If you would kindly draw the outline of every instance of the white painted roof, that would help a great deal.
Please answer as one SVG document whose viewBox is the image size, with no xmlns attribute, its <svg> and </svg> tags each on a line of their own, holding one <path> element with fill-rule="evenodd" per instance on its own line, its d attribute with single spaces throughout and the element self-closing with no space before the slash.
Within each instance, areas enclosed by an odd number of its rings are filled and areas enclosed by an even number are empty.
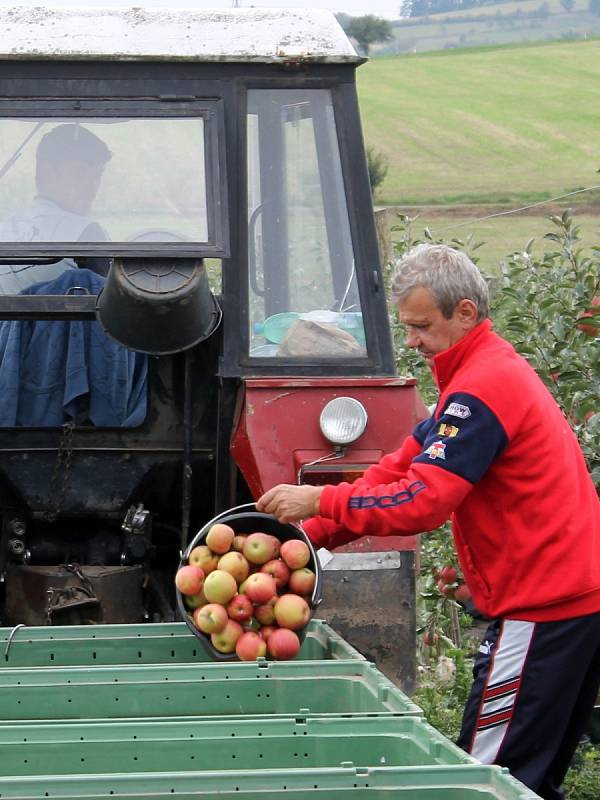
<svg viewBox="0 0 600 800">
<path fill-rule="evenodd" d="M 15 59 L 156 60 L 275 62 L 294 60 L 313 62 L 362 62 L 331 11 L 312 9 L 270 9 L 250 8 L 217 10 L 150 8 L 57 8 L 35 7 L 0 7 L 0 59 Z"/>
</svg>

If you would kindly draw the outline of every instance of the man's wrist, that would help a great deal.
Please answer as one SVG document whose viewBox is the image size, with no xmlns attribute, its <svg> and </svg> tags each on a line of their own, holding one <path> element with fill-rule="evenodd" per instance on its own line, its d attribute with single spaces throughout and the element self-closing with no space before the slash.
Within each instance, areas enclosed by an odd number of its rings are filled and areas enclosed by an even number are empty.
<svg viewBox="0 0 600 800">
<path fill-rule="evenodd" d="M 314 501 L 313 506 L 313 516 L 320 516 L 320 499 L 323 491 L 325 487 L 321 486 L 322 487 L 316 487 L 316 492 Z"/>
</svg>

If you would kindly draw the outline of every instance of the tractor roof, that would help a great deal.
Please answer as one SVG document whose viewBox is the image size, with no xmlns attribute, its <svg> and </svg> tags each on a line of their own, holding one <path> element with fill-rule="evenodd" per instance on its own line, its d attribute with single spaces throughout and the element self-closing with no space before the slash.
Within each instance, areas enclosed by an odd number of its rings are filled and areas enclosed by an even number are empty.
<svg viewBox="0 0 600 800">
<path fill-rule="evenodd" d="M 311 9 L 267 9 L 253 8 L 216 10 L 152 8 L 50 8 L 40 7 L 0 7 L 0 59 L 107 60 L 234 62 L 297 62 L 361 63 L 364 59 L 358 56 L 331 11 Z"/>
</svg>

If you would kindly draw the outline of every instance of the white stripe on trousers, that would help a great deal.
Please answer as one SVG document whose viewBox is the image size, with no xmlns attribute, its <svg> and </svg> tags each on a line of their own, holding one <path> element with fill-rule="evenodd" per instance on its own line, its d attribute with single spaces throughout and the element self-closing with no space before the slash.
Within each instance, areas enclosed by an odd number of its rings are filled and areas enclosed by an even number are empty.
<svg viewBox="0 0 600 800">
<path fill-rule="evenodd" d="M 534 629 L 536 623 L 523 621 L 504 619 L 501 631 L 491 655 L 492 663 L 483 692 L 471 750 L 471 754 L 485 765 L 494 763 L 510 723 L 510 718 L 492 727 L 482 730 L 477 729 L 483 722 L 482 717 L 503 708 L 504 716 L 510 716 L 519 690 L 505 697 L 485 699 L 486 692 L 498 684 L 519 679 L 524 666 Z"/>
</svg>

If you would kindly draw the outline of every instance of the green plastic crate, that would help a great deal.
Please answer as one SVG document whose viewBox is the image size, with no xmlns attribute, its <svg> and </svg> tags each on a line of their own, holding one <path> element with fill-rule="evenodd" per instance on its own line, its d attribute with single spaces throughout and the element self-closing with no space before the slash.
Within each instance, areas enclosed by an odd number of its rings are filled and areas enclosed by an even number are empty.
<svg viewBox="0 0 600 800">
<path fill-rule="evenodd" d="M 537 796 L 498 767 L 473 765 L 406 768 L 380 767 L 368 769 L 345 768 L 322 770 L 265 771 L 261 770 L 243 771 L 228 774 L 219 772 L 202 773 L 196 772 L 161 774 L 136 773 L 99 776 L 44 776 L 37 778 L 15 777 L 0 779 L 0 797 L 22 800 L 31 800 L 41 798 L 91 800 L 138 800 L 142 799 L 163 800 L 174 798 L 178 800 L 196 800 L 200 797 L 222 800 L 251 800 L 284 798 L 288 800 L 306 800 L 307 793 L 319 800 L 536 800 Z"/>
<path fill-rule="evenodd" d="M 0 669 L 0 721 L 111 718 L 194 716 L 246 717 L 251 714 L 260 716 L 394 714 L 421 715 L 422 711 L 370 663 L 359 660 L 348 661 L 215 663 L 188 665 L 167 665 Z"/>
<path fill-rule="evenodd" d="M 0 729 L 0 775 L 38 775 L 111 773 L 216 770 L 226 772 L 234 770 L 311 769 L 339 767 L 410 766 L 477 763 L 419 717 L 371 718 L 367 717 L 351 719 L 337 717 L 328 719 L 299 718 L 295 719 L 229 720 L 142 723 L 132 722 L 4 727 Z"/>
<path fill-rule="evenodd" d="M 212 657 L 183 622 L 135 625 L 74 626 L 0 628 L 0 667 L 67 666 L 168 663 L 190 663 L 213 662 Z M 332 660 L 365 659 L 362 655 L 336 633 L 322 620 L 312 619 L 310 623 L 297 660 Z"/>
</svg>

